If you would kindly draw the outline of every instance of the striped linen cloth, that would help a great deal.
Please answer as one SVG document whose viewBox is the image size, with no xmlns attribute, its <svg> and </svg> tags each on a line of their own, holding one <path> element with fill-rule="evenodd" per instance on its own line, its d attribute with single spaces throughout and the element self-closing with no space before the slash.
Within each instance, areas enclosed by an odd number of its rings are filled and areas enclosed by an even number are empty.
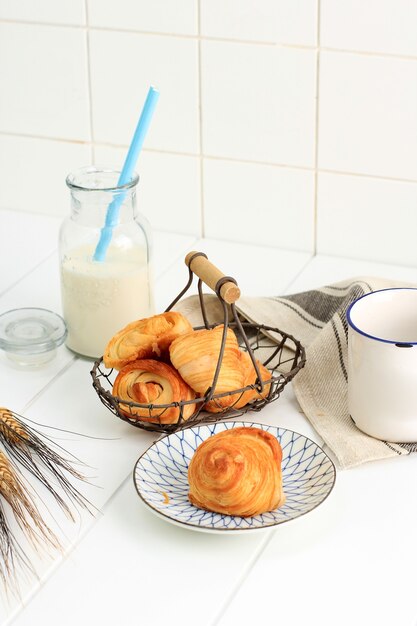
<svg viewBox="0 0 417 626">
<path fill-rule="evenodd" d="M 405 444 L 380 441 L 365 434 L 356 427 L 348 412 L 347 393 L 348 378 L 347 371 L 348 352 L 347 347 L 348 329 L 346 317 L 347 308 L 356 299 L 369 292 L 390 287 L 409 286 L 402 283 L 395 283 L 379 278 L 363 277 L 346 280 L 306 292 L 274 298 L 241 298 L 237 304 L 240 312 L 248 320 L 275 326 L 295 336 L 305 346 L 307 358 L 305 368 L 299 372 L 293 381 L 294 392 L 302 410 L 317 432 L 333 452 L 341 469 L 350 468 L 369 461 L 405 455 L 417 450 L 417 443 Z"/>
</svg>

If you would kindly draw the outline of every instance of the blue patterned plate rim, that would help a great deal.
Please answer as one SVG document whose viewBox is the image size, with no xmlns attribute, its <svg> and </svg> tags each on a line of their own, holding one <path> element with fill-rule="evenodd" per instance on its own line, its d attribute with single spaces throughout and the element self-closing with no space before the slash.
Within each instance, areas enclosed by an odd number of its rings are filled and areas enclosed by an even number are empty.
<svg viewBox="0 0 417 626">
<path fill-rule="evenodd" d="M 230 421 L 226 420 L 213 423 L 195 425 L 163 436 L 151 444 L 136 461 L 133 472 L 133 480 L 136 491 L 143 503 L 157 516 L 175 525 L 199 531 L 226 534 L 239 533 L 243 531 L 261 531 L 300 518 L 315 509 L 326 500 L 334 488 L 336 477 L 336 469 L 333 462 L 320 445 L 306 436 L 295 431 L 274 425 L 263 424 L 258 422 Z M 264 521 L 260 524 L 253 526 L 240 527 L 241 519 L 245 522 L 268 516 L 279 514 L 287 506 L 288 498 L 284 482 L 295 474 L 286 472 L 286 466 L 293 456 L 286 454 L 285 450 L 288 444 L 283 447 L 282 467 L 284 484 L 284 492 L 287 496 L 287 501 L 284 506 L 271 512 L 250 518 L 244 518 L 213 513 L 202 510 L 187 502 L 189 508 L 201 513 L 202 516 L 215 517 L 219 520 L 230 519 L 236 525 L 216 527 L 206 524 L 199 524 L 181 520 L 153 505 L 142 491 L 139 482 L 138 475 L 141 462 L 147 459 L 152 451 L 168 440 L 174 440 L 184 434 L 192 432 L 199 435 L 199 431 L 203 428 L 209 429 L 206 437 L 202 438 L 198 445 L 218 430 L 223 430 L 241 426 L 246 427 L 257 427 L 272 433 L 282 442 L 283 438 L 289 434 L 293 437 L 301 438 L 304 442 L 304 450 L 311 446 L 322 456 L 328 467 L 324 475 L 329 474 L 329 483 L 323 496 L 309 508 L 285 519 Z M 177 484 L 187 485 L 188 493 L 188 481 L 183 477 Z M 165 493 L 165 491 L 153 490 L 161 495 Z"/>
</svg>

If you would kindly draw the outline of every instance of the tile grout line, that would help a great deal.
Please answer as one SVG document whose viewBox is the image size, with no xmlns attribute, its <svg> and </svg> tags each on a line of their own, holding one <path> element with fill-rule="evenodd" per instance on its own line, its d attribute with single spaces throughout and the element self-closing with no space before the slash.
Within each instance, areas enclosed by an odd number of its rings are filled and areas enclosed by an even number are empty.
<svg viewBox="0 0 417 626">
<path fill-rule="evenodd" d="M 53 377 L 49 379 L 47 383 L 38 391 L 35 394 L 24 406 L 22 410 L 22 414 L 24 414 L 44 393 L 62 376 L 80 359 L 75 354 L 71 356 L 71 360 L 66 363 Z"/>
<path fill-rule="evenodd" d="M 84 145 L 88 145 L 92 143 L 90 139 L 74 139 L 66 137 L 61 137 L 51 136 L 39 134 L 25 133 L 13 131 L 6 131 L 0 130 L 0 136 L 13 137 L 28 139 L 34 139 L 38 140 L 56 142 L 70 144 Z"/>
<path fill-rule="evenodd" d="M 131 28 L 120 28 L 108 26 L 101 26 L 85 24 L 71 24 L 48 22 L 41 22 L 26 20 L 17 20 L 0 18 L 0 23 L 18 25 L 34 26 L 49 27 L 65 29 L 84 30 L 89 29 L 101 32 L 107 32 L 123 34 L 124 33 L 146 36 L 167 37 L 190 40 L 196 40 L 201 39 L 209 41 L 229 43 L 245 44 L 257 46 L 264 46 L 308 50 L 314 50 L 314 45 L 290 43 L 276 41 L 243 39 L 230 37 L 213 36 L 207 35 L 201 36 L 198 31 L 197 34 L 191 34 L 174 32 L 156 31 L 150 31 Z"/>
<path fill-rule="evenodd" d="M 162 272 L 155 277 L 155 283 L 158 283 L 178 262 L 183 260 L 183 256 L 185 252 L 188 252 L 191 248 L 191 246 L 196 247 L 195 245 L 203 239 L 197 236 L 190 235 L 190 238 L 194 237 L 193 241 L 192 241 L 191 245 L 184 245 L 181 252 L 178 252 L 178 254 L 171 264 L 161 271 Z"/>
<path fill-rule="evenodd" d="M 192 34 L 170 32 L 152 31 L 144 31 L 136 29 L 117 28 L 102 26 L 92 26 L 80 24 L 60 23 L 0 18 L 0 24 L 6 24 L 62 28 L 81 30 L 94 30 L 102 32 L 127 33 L 147 36 L 172 37 L 191 40 L 198 39 L 216 42 L 243 44 L 255 46 L 267 46 L 298 50 L 305 50 L 314 51 L 316 46 L 305 44 L 300 44 L 272 41 L 264 41 L 205 35 L 201 36 Z M 374 57 L 417 61 L 417 55 L 374 51 L 359 49 L 340 48 L 328 46 L 323 46 L 322 51 Z"/>
<path fill-rule="evenodd" d="M 213 619 L 210 624 L 210 626 L 219 626 L 223 617 L 226 613 L 245 581 L 253 570 L 260 558 L 271 541 L 273 536 L 273 530 L 270 530 L 266 535 L 266 537 L 256 548 L 255 552 L 249 560 L 240 576 L 239 576 L 227 598 L 225 600 Z"/>
<path fill-rule="evenodd" d="M 317 0 L 317 15 L 316 34 L 317 38 L 316 67 L 316 99 L 315 122 L 315 143 L 314 166 L 314 193 L 313 216 L 313 255 L 317 254 L 318 214 L 318 167 L 319 145 L 319 104 L 320 76 L 320 32 L 321 10 L 320 0 Z"/>
<path fill-rule="evenodd" d="M 0 299 L 16 286 L 23 280 L 32 274 L 36 270 L 45 262 L 51 258 L 55 254 L 58 249 L 55 248 L 51 251 L 44 257 L 18 278 L 14 282 L 10 284 L 4 289 L 0 293 Z"/>
<path fill-rule="evenodd" d="M 88 0 L 84 0 L 86 27 L 86 51 L 87 57 L 86 61 L 87 83 L 87 90 L 89 114 L 90 136 L 91 143 L 90 148 L 90 160 L 91 164 L 95 163 L 95 149 L 94 136 L 93 113 L 92 85 L 91 78 L 92 74 L 91 69 L 91 55 L 90 36 L 89 21 Z"/>
<path fill-rule="evenodd" d="M 321 50 L 326 52 L 346 54 L 355 55 L 374 58 L 378 58 L 395 59 L 413 61 L 417 61 L 417 55 L 408 55 L 396 53 L 368 51 L 366 50 L 361 50 L 338 48 L 334 47 L 322 46 Z"/>
<path fill-rule="evenodd" d="M 288 293 L 292 286 L 299 277 L 307 268 L 315 257 L 316 256 L 312 253 L 308 259 L 307 259 L 303 265 L 290 280 L 283 291 L 283 295 Z"/>
<path fill-rule="evenodd" d="M 264 166 L 267 167 L 284 169 L 295 171 L 315 173 L 316 168 L 307 166 L 272 162 L 206 154 L 203 159 L 218 161 L 224 161 L 232 163 Z M 335 175 L 357 177 L 366 179 L 388 181 L 413 184 L 417 184 L 417 179 L 396 177 L 379 174 L 372 174 L 326 168 L 317 168 L 317 172 Z M 36 135 L 7 131 L 9 132 L 0 131 L 0 137 L 15 137 L 25 139 L 32 139 L 72 144 L 89 145 L 94 144 L 89 140 L 76 140 L 64 138 L 51 137 L 43 135 Z M 177 156 L 187 158 L 199 158 L 199 154 L 195 153 L 180 152 L 172 150 L 166 150 L 150 148 L 143 148 L 143 152 L 147 152 L 155 154 Z M 108 142 L 94 141 L 95 147 L 119 148 L 128 149 L 128 144 L 116 144 Z"/>
<path fill-rule="evenodd" d="M 318 171 L 321 173 L 344 176 L 349 176 L 361 178 L 379 180 L 396 182 L 407 183 L 417 183 L 417 179 L 403 178 L 388 176 L 372 174 L 368 174 L 357 172 L 352 172 L 340 170 L 334 170 L 327 168 L 318 168 Z"/>
<path fill-rule="evenodd" d="M 304 165 L 293 165 L 285 163 L 275 163 L 267 161 L 251 161 L 248 159 L 240 159 L 233 157 L 206 154 L 203 158 L 209 161 L 225 161 L 229 163 L 241 163 L 247 165 L 257 165 L 265 167 L 277 168 L 296 172 L 315 173 L 315 168 Z M 417 184 L 417 178 L 402 178 L 394 176 L 385 176 L 382 174 L 366 174 L 362 172 L 353 172 L 342 170 L 331 169 L 327 167 L 318 167 L 317 172 L 321 174 L 330 174 L 336 176 L 349 176 L 374 180 L 388 181 L 398 183 Z M 84 141 L 65 139 L 58 137 L 48 137 L 44 135 L 29 135 L 21 133 L 9 132 L 4 132 L 0 131 L 0 137 L 17 137 L 20 139 L 35 139 L 41 141 L 52 141 L 61 143 L 87 145 L 92 145 L 92 141 Z M 174 156 L 199 159 L 199 155 L 189 152 L 176 152 L 173 150 L 162 150 L 154 148 L 143 148 L 143 152 L 148 152 L 154 154 Z M 93 144 L 96 147 L 120 149 L 121 148 L 125 149 L 129 147 L 124 144 L 117 144 L 97 141 Z M 21 209 L 8 209 L 19 211 Z"/>
<path fill-rule="evenodd" d="M 201 28 L 201 0 L 197 0 L 198 39 L 197 49 L 198 63 L 198 104 L 199 126 L 199 146 L 200 152 L 199 156 L 200 186 L 200 236 L 204 238 L 205 234 L 205 214 L 204 191 L 204 159 L 203 136 L 203 117 L 202 94 L 202 51 Z"/>
</svg>

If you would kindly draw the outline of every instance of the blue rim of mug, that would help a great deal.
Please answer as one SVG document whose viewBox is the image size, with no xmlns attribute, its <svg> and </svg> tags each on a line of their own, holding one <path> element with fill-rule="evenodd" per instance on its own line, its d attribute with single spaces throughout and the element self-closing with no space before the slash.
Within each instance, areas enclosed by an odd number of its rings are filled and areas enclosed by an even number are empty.
<svg viewBox="0 0 417 626">
<path fill-rule="evenodd" d="M 417 345 L 417 341 L 404 341 L 384 339 L 370 334 L 362 330 L 354 324 L 351 318 L 351 310 L 356 303 L 363 299 L 373 295 L 374 294 L 387 291 L 417 291 L 417 288 L 409 287 L 395 287 L 391 288 L 387 288 L 373 291 L 369 293 L 363 295 L 358 298 L 351 303 L 348 308 L 346 314 L 347 321 L 350 327 L 360 334 L 368 338 L 384 343 L 392 344 L 402 346 L 412 346 Z"/>
</svg>

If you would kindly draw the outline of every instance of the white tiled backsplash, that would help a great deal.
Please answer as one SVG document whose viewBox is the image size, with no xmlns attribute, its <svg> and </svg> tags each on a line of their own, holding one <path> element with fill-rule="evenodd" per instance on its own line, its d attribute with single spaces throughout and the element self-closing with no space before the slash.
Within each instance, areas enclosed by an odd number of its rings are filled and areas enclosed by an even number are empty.
<svg viewBox="0 0 417 626">
<path fill-rule="evenodd" d="M 71 170 L 92 162 L 120 169 L 150 83 L 162 93 L 138 164 L 140 208 L 155 228 L 234 241 L 412 265 L 417 261 L 417 0 L 36 0 L 0 0 L 0 207 L 65 216 L 70 206 L 64 177 Z"/>
</svg>

